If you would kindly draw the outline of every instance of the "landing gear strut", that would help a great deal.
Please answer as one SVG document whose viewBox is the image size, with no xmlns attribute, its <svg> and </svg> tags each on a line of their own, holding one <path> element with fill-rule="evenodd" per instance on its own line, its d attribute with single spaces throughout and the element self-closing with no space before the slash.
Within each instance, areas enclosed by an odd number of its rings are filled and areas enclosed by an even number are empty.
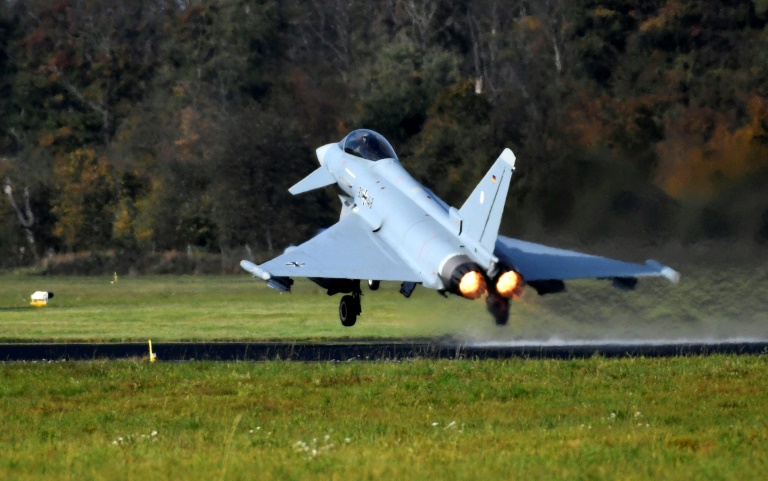
<svg viewBox="0 0 768 481">
<path fill-rule="evenodd" d="M 501 296 L 495 292 L 490 292 L 486 299 L 486 306 L 489 313 L 491 313 L 494 318 L 496 325 L 502 326 L 507 324 L 509 316 L 510 300 Z"/>
<path fill-rule="evenodd" d="M 346 295 L 342 297 L 339 307 L 339 314 L 340 320 L 343 326 L 348 327 L 354 326 L 358 315 L 362 312 L 360 299 L 362 294 L 358 284 L 356 288 L 352 291 L 351 295 Z"/>
</svg>

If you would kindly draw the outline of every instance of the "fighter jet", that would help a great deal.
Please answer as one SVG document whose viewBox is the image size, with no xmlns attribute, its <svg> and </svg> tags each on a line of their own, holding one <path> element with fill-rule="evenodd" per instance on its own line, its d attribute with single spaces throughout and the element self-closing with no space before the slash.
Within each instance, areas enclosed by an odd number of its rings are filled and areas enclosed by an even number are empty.
<svg viewBox="0 0 768 481">
<path fill-rule="evenodd" d="M 633 289 L 638 277 L 661 276 L 677 283 L 679 273 L 654 261 L 636 264 L 531 243 L 497 235 L 516 159 L 512 151 L 505 149 L 460 208 L 451 207 L 412 177 L 403 167 L 390 143 L 373 130 L 361 129 L 350 132 L 342 141 L 319 147 L 316 152 L 320 167 L 288 190 L 294 195 L 336 184 L 341 190 L 341 213 L 339 222 L 304 243 L 261 265 L 244 260 L 240 263 L 243 268 L 278 291 L 290 292 L 294 277 L 306 277 L 325 289 L 329 295 L 342 293 L 338 314 L 343 326 L 353 326 L 361 312 L 361 280 L 367 280 L 370 290 L 378 290 L 381 281 L 401 282 L 400 293 L 408 299 L 418 284 L 430 288 L 445 296 L 449 293 L 469 299 L 478 299 L 485 295 L 487 308 L 499 325 L 507 324 L 510 301 L 520 296 L 525 285 L 542 295 L 565 291 L 565 280 L 581 278 L 610 279 L 617 288 Z"/>
</svg>

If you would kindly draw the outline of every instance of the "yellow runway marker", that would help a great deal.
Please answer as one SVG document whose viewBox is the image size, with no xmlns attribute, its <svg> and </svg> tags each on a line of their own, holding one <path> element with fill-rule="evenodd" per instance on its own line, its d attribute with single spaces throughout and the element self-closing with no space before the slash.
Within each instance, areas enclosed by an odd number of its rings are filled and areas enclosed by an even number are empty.
<svg viewBox="0 0 768 481">
<path fill-rule="evenodd" d="M 149 350 L 149 358 L 150 362 L 155 362 L 157 357 L 155 353 L 152 350 L 152 344 L 151 340 L 148 340 Z"/>
</svg>

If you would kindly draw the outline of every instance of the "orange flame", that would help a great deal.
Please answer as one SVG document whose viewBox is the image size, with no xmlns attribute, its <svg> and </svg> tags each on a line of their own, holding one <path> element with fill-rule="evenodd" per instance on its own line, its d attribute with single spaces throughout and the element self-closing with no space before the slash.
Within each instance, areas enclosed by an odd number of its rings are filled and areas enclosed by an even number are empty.
<svg viewBox="0 0 768 481">
<path fill-rule="evenodd" d="M 507 271 L 499 277 L 496 285 L 496 289 L 499 295 L 506 298 L 515 298 L 520 296 L 522 292 L 523 284 L 521 276 L 516 271 Z"/>
<path fill-rule="evenodd" d="M 478 272 L 474 271 L 470 271 L 463 276 L 459 285 L 459 290 L 463 296 L 472 299 L 478 299 L 488 290 L 484 276 Z"/>
</svg>

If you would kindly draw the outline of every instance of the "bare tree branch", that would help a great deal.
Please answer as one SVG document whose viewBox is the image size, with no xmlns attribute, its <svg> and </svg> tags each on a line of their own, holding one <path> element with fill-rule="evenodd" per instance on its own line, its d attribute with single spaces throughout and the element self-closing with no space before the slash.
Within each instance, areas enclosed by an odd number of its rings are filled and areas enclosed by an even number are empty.
<svg viewBox="0 0 768 481">
<path fill-rule="evenodd" d="M 10 179 L 6 179 L 6 184 L 4 188 L 4 191 L 8 197 L 12 206 L 16 213 L 20 223 L 25 230 L 26 236 L 32 252 L 36 260 L 37 258 L 37 251 L 35 247 L 36 245 L 34 234 L 31 229 L 35 222 L 35 218 L 31 209 L 29 191 L 28 187 L 24 187 L 24 211 L 18 206 L 13 196 L 13 190 Z"/>
<path fill-rule="evenodd" d="M 339 0 L 322 4 L 316 0 L 312 0 L 312 11 L 305 25 L 312 35 L 333 53 L 335 59 L 334 63 L 344 82 L 346 82 L 350 64 L 350 32 L 351 28 L 349 16 L 350 2 L 343 0 Z M 327 14 L 330 9 L 330 15 Z"/>
</svg>

